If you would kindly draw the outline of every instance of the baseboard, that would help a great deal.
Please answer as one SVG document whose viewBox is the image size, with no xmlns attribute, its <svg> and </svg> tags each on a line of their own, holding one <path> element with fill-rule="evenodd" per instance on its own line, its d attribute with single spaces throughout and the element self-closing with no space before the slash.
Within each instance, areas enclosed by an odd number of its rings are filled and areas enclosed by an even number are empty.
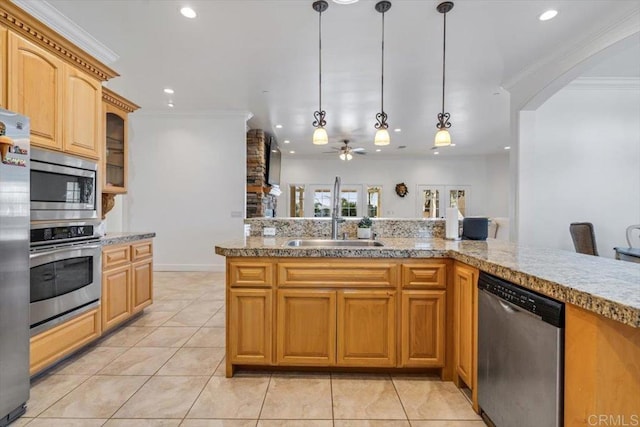
<svg viewBox="0 0 640 427">
<path fill-rule="evenodd" d="M 185 271 L 183 272 L 198 271 L 225 272 L 225 264 L 162 264 L 154 263 L 154 271 Z"/>
</svg>

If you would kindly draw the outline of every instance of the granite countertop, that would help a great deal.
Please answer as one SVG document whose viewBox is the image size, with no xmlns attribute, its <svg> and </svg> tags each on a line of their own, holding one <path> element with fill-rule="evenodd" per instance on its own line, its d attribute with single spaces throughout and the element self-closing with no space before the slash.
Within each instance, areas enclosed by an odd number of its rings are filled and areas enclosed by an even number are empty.
<svg viewBox="0 0 640 427">
<path fill-rule="evenodd" d="M 134 242 L 140 240 L 148 239 L 156 237 L 156 232 L 122 232 L 118 233 L 108 233 L 100 239 L 103 246 L 120 244 Z"/>
<path fill-rule="evenodd" d="M 295 237 L 248 237 L 240 240 L 226 242 L 215 247 L 216 254 L 231 257 L 324 257 L 347 258 L 451 258 L 473 266 L 479 269 L 563 302 L 570 303 L 603 316 L 640 329 L 640 264 L 586 255 L 555 249 L 524 247 L 508 242 L 491 239 L 484 241 L 449 241 L 442 239 L 406 238 L 381 238 L 384 247 L 349 248 L 333 247 L 326 248 L 286 247 L 285 243 Z"/>
</svg>

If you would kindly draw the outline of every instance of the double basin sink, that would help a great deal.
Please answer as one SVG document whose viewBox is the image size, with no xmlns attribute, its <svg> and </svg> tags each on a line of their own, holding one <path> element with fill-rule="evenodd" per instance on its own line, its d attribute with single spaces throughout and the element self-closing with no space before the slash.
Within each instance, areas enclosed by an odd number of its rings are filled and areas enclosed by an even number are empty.
<svg viewBox="0 0 640 427">
<path fill-rule="evenodd" d="M 317 247 L 352 247 L 356 248 L 369 247 L 381 247 L 385 245 L 379 241 L 371 240 L 344 240 L 322 239 L 298 239 L 285 242 L 285 246 L 290 247 L 311 247 L 309 248 Z"/>
</svg>

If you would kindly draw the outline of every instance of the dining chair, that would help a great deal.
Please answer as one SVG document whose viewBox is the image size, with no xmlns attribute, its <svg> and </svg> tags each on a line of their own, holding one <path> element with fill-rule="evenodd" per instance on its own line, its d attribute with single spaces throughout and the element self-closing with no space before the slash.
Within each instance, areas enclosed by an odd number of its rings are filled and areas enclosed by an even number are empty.
<svg viewBox="0 0 640 427">
<path fill-rule="evenodd" d="M 585 222 L 570 223 L 570 232 L 576 252 L 578 253 L 599 256 L 597 249 L 594 230 L 592 223 Z"/>
<path fill-rule="evenodd" d="M 633 248 L 632 239 L 631 239 L 633 230 L 637 230 L 640 231 L 640 224 L 636 224 L 628 227 L 627 226 L 626 233 L 626 238 L 628 245 L 629 248 Z"/>
</svg>

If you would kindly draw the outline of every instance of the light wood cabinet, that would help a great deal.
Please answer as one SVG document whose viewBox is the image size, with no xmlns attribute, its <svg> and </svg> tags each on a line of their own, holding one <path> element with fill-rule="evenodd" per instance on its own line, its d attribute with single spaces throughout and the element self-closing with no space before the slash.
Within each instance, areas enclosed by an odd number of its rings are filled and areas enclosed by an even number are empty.
<svg viewBox="0 0 640 427">
<path fill-rule="evenodd" d="M 102 253 L 103 266 L 102 281 L 102 324 L 105 331 L 122 323 L 151 304 L 153 300 L 153 273 L 152 244 L 150 239 L 130 244 L 104 246 Z"/>
<path fill-rule="evenodd" d="M 101 336 L 101 322 L 100 307 L 98 307 L 44 332 L 35 336 L 30 339 L 30 375 L 36 374 L 57 361 Z"/>
<path fill-rule="evenodd" d="M 31 140 L 31 145 L 57 150 L 63 150 L 63 119 L 65 66 L 64 62 L 53 54 L 9 31 L 7 50 L 8 83 L 7 92 L 7 108 L 30 118 Z"/>
<path fill-rule="evenodd" d="M 272 328 L 273 324 L 272 295 L 272 289 L 230 289 L 228 293 L 227 358 L 227 375 L 230 376 L 231 364 L 247 364 L 268 365 L 272 364 Z"/>
<path fill-rule="evenodd" d="M 455 369 L 454 376 L 454 382 L 460 386 L 460 381 L 464 382 L 468 388 L 472 390 L 472 400 L 475 408 L 477 408 L 477 326 L 478 292 L 477 286 L 479 273 L 477 269 L 461 263 L 456 262 L 453 269 L 454 317 L 454 365 Z"/>
<path fill-rule="evenodd" d="M 232 376 L 236 365 L 261 365 L 369 368 L 440 368 L 441 374 L 452 371 L 452 364 L 447 362 L 447 297 L 450 260 L 325 259 L 319 258 L 227 258 L 227 376 Z M 272 309 L 275 318 L 270 321 Z"/>
<path fill-rule="evenodd" d="M 64 96 L 65 100 L 64 109 L 63 150 L 68 153 L 97 159 L 100 157 L 102 136 L 101 128 L 102 124 L 102 87 L 100 82 L 86 73 L 70 66 L 65 66 L 65 75 Z"/>
<path fill-rule="evenodd" d="M 336 361 L 336 292 L 329 290 L 300 290 L 282 289 L 277 291 L 277 324 L 276 328 L 277 356 L 277 363 L 284 365 L 297 365 L 334 366 Z"/>
<path fill-rule="evenodd" d="M 402 292 L 401 315 L 401 350 L 403 367 L 445 367 L 446 334 L 445 332 L 446 290 L 407 290 Z"/>
<path fill-rule="evenodd" d="M 0 26 L 0 107 L 7 109 L 7 98 L 6 100 L 7 92 L 7 34 L 8 32 L 6 28 Z"/>
<path fill-rule="evenodd" d="M 396 291 L 365 291 L 361 290 L 347 291 L 342 290 L 338 292 L 337 351 L 337 365 L 342 366 L 375 367 L 392 367 L 396 365 Z"/>
<path fill-rule="evenodd" d="M 100 158 L 101 124 L 101 97 L 102 87 L 99 80 L 63 61 L 54 54 L 12 32 L 8 32 L 7 61 L 9 81 L 7 91 L 7 108 L 30 117 L 31 145 L 96 159 Z"/>
<path fill-rule="evenodd" d="M 103 181 L 102 185 L 103 193 L 114 194 L 121 194 L 127 192 L 128 173 L 128 132 L 129 120 L 128 115 L 140 107 L 107 88 L 102 88 L 103 127 L 105 135 L 105 141 L 103 149 Z"/>
</svg>

